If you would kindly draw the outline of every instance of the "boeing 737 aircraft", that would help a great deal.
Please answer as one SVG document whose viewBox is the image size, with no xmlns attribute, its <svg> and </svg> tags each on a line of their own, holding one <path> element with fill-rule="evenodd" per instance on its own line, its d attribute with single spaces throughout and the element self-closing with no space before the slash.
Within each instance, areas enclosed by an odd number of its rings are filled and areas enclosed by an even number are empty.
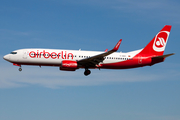
<svg viewBox="0 0 180 120">
<path fill-rule="evenodd" d="M 107 49 L 103 52 L 91 51 L 71 50 L 55 49 L 39 49 L 41 48 L 22 49 L 16 50 L 4 56 L 3 58 L 8 61 L 12 63 L 16 66 L 19 66 L 19 71 L 22 71 L 21 65 L 36 65 L 41 67 L 42 66 L 56 66 L 60 68 L 60 70 L 69 71 L 74 71 L 80 68 L 84 68 L 85 70 L 84 75 L 86 76 L 90 74 L 92 72 L 88 69 L 124 69 L 140 67 L 147 66 L 151 66 L 157 63 L 163 62 L 164 61 L 166 57 L 173 55 L 175 53 L 163 55 L 168 39 L 170 33 L 171 27 L 170 25 L 166 25 L 150 42 L 145 48 L 125 53 L 119 52 L 115 52 L 118 50 L 121 43 L 122 39 L 120 39 L 113 49 L 109 51 Z"/>
</svg>

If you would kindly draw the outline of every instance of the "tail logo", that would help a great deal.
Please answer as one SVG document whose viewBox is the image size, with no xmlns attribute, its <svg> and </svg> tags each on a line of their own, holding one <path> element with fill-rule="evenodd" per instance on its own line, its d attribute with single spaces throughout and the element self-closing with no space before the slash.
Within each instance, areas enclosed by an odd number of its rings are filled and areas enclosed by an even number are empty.
<svg viewBox="0 0 180 120">
<path fill-rule="evenodd" d="M 161 47 L 159 46 L 163 47 L 165 45 L 165 41 L 164 38 L 160 37 L 158 37 L 158 40 L 156 42 L 156 46 Z"/>
<path fill-rule="evenodd" d="M 164 51 L 166 44 L 169 34 L 170 33 L 166 31 L 162 31 L 158 33 L 155 37 L 154 44 L 153 43 L 153 48 L 156 52 L 160 52 Z"/>
</svg>

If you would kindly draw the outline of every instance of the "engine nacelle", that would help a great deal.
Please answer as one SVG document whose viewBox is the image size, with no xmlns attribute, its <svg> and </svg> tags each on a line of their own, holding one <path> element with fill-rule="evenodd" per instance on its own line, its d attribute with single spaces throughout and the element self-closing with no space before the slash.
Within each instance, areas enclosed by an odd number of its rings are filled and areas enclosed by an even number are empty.
<svg viewBox="0 0 180 120">
<path fill-rule="evenodd" d="M 60 67 L 60 70 L 71 71 L 76 71 L 74 70 L 78 69 L 78 65 L 76 61 L 67 60 L 63 60 Z"/>
</svg>

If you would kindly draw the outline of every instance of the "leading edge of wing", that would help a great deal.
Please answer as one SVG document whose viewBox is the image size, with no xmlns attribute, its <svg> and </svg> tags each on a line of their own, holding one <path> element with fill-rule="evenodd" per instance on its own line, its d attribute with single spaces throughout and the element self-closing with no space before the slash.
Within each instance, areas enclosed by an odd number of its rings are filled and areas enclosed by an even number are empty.
<svg viewBox="0 0 180 120">
<path fill-rule="evenodd" d="M 105 52 L 101 54 L 96 55 L 88 58 L 77 61 L 79 65 L 86 66 L 91 66 L 89 67 L 94 66 L 98 64 L 104 60 L 104 57 L 109 55 L 117 51 L 118 50 L 120 45 L 122 41 L 122 39 L 120 39 L 113 49 L 109 51 Z"/>
</svg>

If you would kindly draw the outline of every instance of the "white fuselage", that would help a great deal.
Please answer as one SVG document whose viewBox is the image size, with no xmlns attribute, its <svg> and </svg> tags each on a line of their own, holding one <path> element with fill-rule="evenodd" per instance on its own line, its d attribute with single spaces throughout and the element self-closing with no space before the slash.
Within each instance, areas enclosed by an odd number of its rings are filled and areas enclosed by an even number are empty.
<svg viewBox="0 0 180 120">
<path fill-rule="evenodd" d="M 12 51 L 17 54 L 9 54 L 4 57 L 4 58 L 8 58 L 8 61 L 19 64 L 24 65 L 22 64 L 29 65 L 38 65 L 43 66 L 41 65 L 50 66 L 60 66 L 62 61 L 65 60 L 79 61 L 79 60 L 94 56 L 105 52 L 91 51 L 73 50 L 52 49 L 21 49 L 19 50 Z M 113 53 L 110 55 L 106 56 L 104 61 L 99 64 L 106 64 L 120 62 L 125 61 L 132 58 L 142 50 L 138 50 L 136 51 L 126 53 L 118 52 Z"/>
</svg>

